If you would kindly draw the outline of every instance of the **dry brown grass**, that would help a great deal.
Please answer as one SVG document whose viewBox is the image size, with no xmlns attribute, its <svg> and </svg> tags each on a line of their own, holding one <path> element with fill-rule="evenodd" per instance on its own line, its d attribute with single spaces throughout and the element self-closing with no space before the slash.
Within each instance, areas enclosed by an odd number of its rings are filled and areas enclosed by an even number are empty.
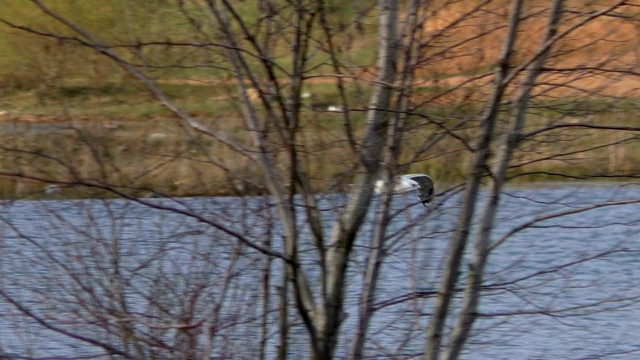
<svg viewBox="0 0 640 360">
<path fill-rule="evenodd" d="M 144 121 L 119 121 L 85 120 L 65 124 L 73 127 L 42 131 L 40 123 L 16 122 L 16 132 L 3 136 L 2 164 L 0 171 L 19 173 L 48 181 L 36 181 L 20 177 L 5 177 L 0 179 L 0 198 L 23 198 L 45 196 L 44 192 L 49 184 L 67 184 L 55 196 L 112 196 L 104 191 L 97 191 L 74 185 L 81 182 L 111 186 L 135 196 L 147 196 L 157 193 L 172 196 L 202 196 L 256 194 L 264 191 L 260 167 L 213 139 L 189 131 L 170 118 L 155 118 Z M 515 157 L 513 174 L 528 172 L 555 172 L 575 176 L 637 173 L 640 160 L 640 147 L 637 141 L 623 141 L 631 135 L 619 132 L 577 128 L 546 133 L 524 142 Z M 351 151 L 344 137 L 337 114 L 324 114 L 313 121 L 305 121 L 300 138 L 301 163 L 312 177 L 312 183 L 316 191 L 343 191 L 353 175 L 356 157 Z M 434 175 L 440 183 L 459 181 L 463 177 L 470 155 L 455 139 L 447 139 L 411 164 L 406 172 L 426 172 Z M 439 130 L 432 126 L 422 126 L 407 133 L 403 159 L 410 159 L 426 138 Z M 240 118 L 227 117 L 224 121 L 211 119 L 208 124 L 225 130 L 250 146 Z M 532 128 L 551 121 L 568 122 L 566 118 L 555 119 L 532 116 L 529 124 Z M 281 150 L 276 161 L 285 180 L 288 167 L 286 154 Z M 606 124 L 622 114 L 595 115 L 595 123 Z M 472 137 L 474 129 L 463 130 L 459 135 Z M 530 180 L 549 178 L 543 174 L 526 178 Z M 611 145 L 600 148 L 603 143 Z"/>
<path fill-rule="evenodd" d="M 575 71 L 543 75 L 535 92 L 540 98 L 553 99 L 570 96 L 587 97 L 611 96 L 616 97 L 640 97 L 640 81 L 637 77 L 615 72 L 595 73 L 589 69 L 579 70 L 596 66 L 606 69 L 618 69 L 631 72 L 639 70 L 640 29 L 637 25 L 638 17 L 636 9 L 640 2 L 634 1 L 616 11 L 613 16 L 601 17 L 590 21 L 569 34 L 555 46 L 547 66 L 560 69 L 578 69 Z M 421 71 L 421 85 L 458 89 L 447 97 L 453 99 L 463 97 L 466 88 L 485 88 L 489 80 L 485 78 L 473 80 L 479 74 L 490 74 L 498 59 L 502 41 L 505 35 L 505 24 L 508 14 L 509 0 L 492 1 L 479 12 L 470 12 L 477 2 L 473 1 L 456 2 L 436 1 L 431 4 L 431 16 L 424 29 L 424 38 L 434 38 L 425 56 L 431 59 Z M 539 46 L 541 36 L 546 24 L 546 13 L 542 12 L 549 4 L 526 1 L 525 15 L 530 17 L 522 24 L 516 47 L 516 63 L 530 58 Z M 581 19 L 573 13 L 601 10 L 612 2 L 571 0 L 565 6 L 569 10 L 559 31 L 563 31 Z M 465 13 L 470 13 L 455 28 L 446 32 L 446 37 L 436 38 L 440 33 Z"/>
</svg>

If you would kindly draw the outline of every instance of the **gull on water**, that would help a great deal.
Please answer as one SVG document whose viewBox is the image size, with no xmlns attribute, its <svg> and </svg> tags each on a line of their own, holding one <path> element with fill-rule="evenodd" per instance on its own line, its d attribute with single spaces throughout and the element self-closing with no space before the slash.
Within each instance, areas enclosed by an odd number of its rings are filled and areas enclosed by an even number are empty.
<svg viewBox="0 0 640 360">
<path fill-rule="evenodd" d="M 396 176 L 393 180 L 394 182 L 392 190 L 392 194 L 404 194 L 416 191 L 418 193 L 421 203 L 425 206 L 434 198 L 434 184 L 432 179 L 426 174 L 407 174 L 405 175 Z M 375 184 L 375 193 L 380 194 L 385 191 L 386 185 L 384 180 L 377 180 Z"/>
</svg>

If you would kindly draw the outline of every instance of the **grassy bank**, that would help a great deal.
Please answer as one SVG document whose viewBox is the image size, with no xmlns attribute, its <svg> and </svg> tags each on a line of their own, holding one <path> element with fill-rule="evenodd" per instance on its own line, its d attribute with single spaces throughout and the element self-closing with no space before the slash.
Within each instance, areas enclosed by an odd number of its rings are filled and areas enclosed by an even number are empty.
<svg viewBox="0 0 640 360">
<path fill-rule="evenodd" d="M 120 191 L 136 196 L 148 196 L 157 193 L 174 196 L 255 194 L 263 191 L 261 168 L 244 157 L 211 138 L 196 133 L 185 127 L 136 86 L 127 84 L 96 87 L 76 85 L 63 89 L 54 97 L 43 100 L 32 92 L 17 92 L 3 97 L 4 102 L 13 106 L 2 116 L 2 171 L 26 175 L 0 178 L 0 197 L 5 199 L 51 197 L 107 197 L 112 195 L 99 187 L 113 185 Z M 557 173 L 572 177 L 603 176 L 637 173 L 640 160 L 640 144 L 625 133 L 577 126 L 546 132 L 527 140 L 516 154 L 512 173 L 518 182 L 558 180 Z M 299 144 L 305 155 L 302 163 L 310 174 L 316 191 L 341 191 L 352 178 L 356 159 L 345 138 L 343 117 L 338 113 L 324 111 L 326 105 L 338 101 L 331 85 L 314 85 L 312 98 L 306 100 Z M 472 108 L 431 105 L 421 109 L 428 120 L 422 117 L 410 117 L 403 147 L 403 161 L 411 161 L 406 168 L 406 172 L 425 172 L 433 175 L 440 184 L 460 182 L 471 156 L 459 139 L 472 139 L 476 130 L 472 125 L 455 133 L 458 139 L 448 136 L 427 152 L 414 158 L 427 139 L 442 135 L 442 130 L 430 121 L 454 122 L 471 114 Z M 250 139 L 230 89 L 206 84 L 162 84 L 164 90 L 209 127 L 224 132 L 249 146 Z M 528 130 L 550 125 L 571 122 L 595 126 L 614 124 L 640 125 L 634 112 L 619 103 L 608 112 L 599 101 L 579 106 L 586 113 L 570 117 L 563 114 L 572 109 L 538 105 L 528 117 Z M 352 126 L 357 136 L 362 129 L 364 111 L 352 113 Z M 365 109 L 365 92 L 361 102 L 355 100 L 351 105 L 357 109 Z M 283 153 L 278 163 L 283 173 L 288 165 Z M 355 94 L 359 88 L 354 85 L 347 89 Z M 97 187 L 79 186 L 82 181 Z"/>
<path fill-rule="evenodd" d="M 112 196 L 104 187 L 112 186 L 135 197 L 161 194 L 180 196 L 254 194 L 264 191 L 260 167 L 217 141 L 186 128 L 139 84 L 108 58 L 81 44 L 74 33 L 27 2 L 10 2 L 4 10 L 0 51 L 0 171 L 14 176 L 0 177 L 0 198 Z M 625 71 L 616 74 L 607 67 L 618 65 L 608 57 L 631 64 L 637 63 L 634 37 L 628 23 L 618 19 L 598 19 L 585 24 L 586 35 L 579 33 L 558 44 L 558 49 L 569 49 L 553 58 L 552 66 L 589 69 L 586 60 L 608 69 L 604 77 L 589 72 L 545 73 L 539 78 L 524 133 L 553 128 L 526 138 L 513 160 L 511 174 L 517 182 L 559 180 L 558 173 L 573 178 L 638 174 L 640 147 L 634 132 L 604 128 L 608 126 L 640 126 L 634 101 L 640 94 L 640 81 Z M 480 2 L 431 2 L 429 20 L 417 35 L 423 42 L 421 63 L 416 70 L 412 112 L 402 144 L 402 171 L 431 173 L 439 183 L 459 183 L 472 156 L 470 149 L 478 131 L 477 117 L 492 88 L 492 73 L 504 34 L 503 17 L 506 1 L 492 2 L 468 17 L 469 6 Z M 54 0 L 47 2 L 53 10 L 92 32 L 121 56 L 156 81 L 167 96 L 201 122 L 251 147 L 251 135 L 244 124 L 230 66 L 216 37 L 215 27 L 204 29 L 197 24 L 215 25 L 197 0 L 181 8 L 174 2 L 103 2 L 91 4 Z M 357 160 L 345 130 L 347 124 L 359 138 L 371 89 L 378 40 L 376 9 L 360 12 L 374 1 L 347 3 L 327 0 L 327 24 L 336 48 L 331 52 L 326 48 L 327 38 L 320 25 L 310 28 L 313 49 L 307 61 L 308 76 L 319 76 L 307 81 L 304 90 L 312 95 L 304 100 L 298 143 L 303 165 L 312 177 L 314 190 L 321 192 L 339 191 L 347 185 L 356 171 Z M 270 46 L 272 61 L 280 66 L 273 75 L 288 87 L 284 69 L 291 69 L 289 8 L 284 6 L 270 24 L 285 28 Z M 330 106 L 342 106 L 331 61 L 336 57 L 342 73 L 360 78 L 344 80 L 350 112 L 348 125 L 340 112 L 327 111 Z M 238 13 L 251 25 L 264 31 L 263 12 L 251 1 L 238 3 Z M 522 32 L 533 38 L 541 34 L 546 19 L 533 5 L 525 11 L 531 18 L 523 23 Z M 286 174 L 287 159 L 275 134 L 268 129 L 280 173 Z M 516 63 L 535 53 L 536 42 L 518 41 Z M 6 24 L 11 21 L 56 34 L 59 38 L 36 35 Z M 268 77 L 253 55 L 246 58 L 259 77 Z M 568 1 L 569 8 L 588 11 L 583 1 Z M 239 36 L 239 44 L 253 50 L 248 39 Z M 502 122 L 510 109 L 505 104 Z M 459 17 L 455 26 L 450 22 Z"/>
</svg>

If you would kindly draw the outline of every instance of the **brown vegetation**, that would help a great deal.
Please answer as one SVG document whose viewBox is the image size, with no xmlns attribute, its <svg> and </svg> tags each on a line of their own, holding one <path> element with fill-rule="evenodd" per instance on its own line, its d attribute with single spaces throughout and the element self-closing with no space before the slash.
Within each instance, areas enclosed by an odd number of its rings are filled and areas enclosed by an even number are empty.
<svg viewBox="0 0 640 360">
<path fill-rule="evenodd" d="M 67 46 L 49 44 L 44 47 L 47 61 L 30 64 L 43 72 L 44 81 L 35 88 L 6 92 L 1 102 L 8 110 L 0 119 L 6 127 L 23 130 L 3 135 L 4 146 L 28 146 L 55 155 L 61 162 L 85 164 L 79 170 L 83 177 L 100 172 L 134 188 L 136 195 L 153 191 L 170 195 L 212 195 L 263 191 L 260 171 L 249 160 L 241 160 L 229 149 L 192 134 L 177 124 L 167 112 L 158 108 L 154 99 L 127 84 L 132 80 L 120 75 L 121 83 L 74 76 L 68 56 L 77 56 L 84 51 Z M 508 0 L 485 3 L 481 11 L 475 11 L 479 2 L 434 2 L 422 34 L 425 39 L 433 39 L 421 54 L 428 66 L 419 66 L 413 89 L 414 108 L 428 115 L 446 121 L 464 116 L 459 110 L 472 108 L 486 99 L 504 35 Z M 637 25 L 633 21 L 636 7 L 631 5 L 613 16 L 595 18 L 555 46 L 546 66 L 551 70 L 540 75 L 540 84 L 534 88 L 535 102 L 549 102 L 571 99 L 588 107 L 606 103 L 613 109 L 587 118 L 589 111 L 579 111 L 573 122 L 604 125 L 615 119 L 637 127 L 636 117 L 624 110 L 624 102 L 639 95 L 640 76 L 636 76 L 639 40 Z M 342 126 L 340 113 L 327 112 L 327 107 L 339 101 L 332 86 L 337 80 L 331 76 L 308 79 L 306 87 L 314 94 L 305 101 L 303 141 L 308 152 L 314 154 L 306 163 L 317 191 L 335 191 L 354 174 L 349 173 L 352 165 L 347 144 L 341 136 Z M 222 78 L 182 78 L 169 75 L 159 79 L 161 84 L 174 87 L 178 101 L 205 123 L 243 141 L 245 127 L 238 113 L 238 97 L 233 94 L 232 81 Z M 613 147 L 585 157 L 544 159 L 556 149 L 544 139 L 535 139 L 521 157 L 527 171 L 543 169 L 581 176 L 583 166 L 597 164 L 616 174 L 630 173 L 638 161 L 636 144 L 612 134 Z M 469 159 L 464 147 L 455 141 L 446 141 L 438 145 L 438 155 L 411 158 L 421 142 L 434 129 L 421 127 L 406 138 L 405 159 L 412 162 L 407 171 L 435 173 L 442 182 L 459 180 Z M 527 2 L 521 37 L 516 44 L 516 61 L 527 59 L 535 50 L 545 23 L 536 2 Z M 35 193 L 48 184 L 28 181 L 27 185 L 3 180 L 2 197 L 20 197 Z M 372 79 L 375 69 L 370 65 L 356 69 L 359 77 L 346 79 L 354 91 Z M 63 132 L 48 133 L 43 142 L 42 133 L 32 131 L 31 123 L 53 123 L 70 128 Z M 533 124 L 566 121 L 559 113 L 547 112 L 534 116 Z M 90 147 L 58 146 L 88 136 L 95 140 L 89 145 L 101 147 L 100 153 Z M 595 63 L 625 69 L 627 75 L 593 70 L 590 66 Z M 585 3 L 578 0 L 569 2 L 568 9 L 601 9 L 597 2 Z M 350 46 L 356 53 L 371 46 L 370 37 L 357 38 Z M 572 136 L 589 141 L 591 129 L 575 127 Z M 32 166 L 40 171 L 48 171 L 47 165 L 30 160 L 19 166 Z M 106 68 L 90 54 L 97 75 L 104 76 Z M 365 100 L 350 104 L 356 115 L 367 106 Z M 249 89 L 248 100 L 258 103 L 260 99 L 258 89 Z M 569 27 L 579 19 L 569 13 L 560 31 Z M 110 170 L 98 168 L 108 165 L 96 157 L 98 153 L 108 154 Z M 246 184 L 237 184 L 238 173 L 251 180 Z M 472 137 L 474 129 L 460 131 L 461 137 Z M 63 182 L 74 182 L 67 174 L 56 179 Z M 172 154 L 181 155 L 169 161 L 161 160 Z M 574 148 L 583 148 L 584 142 L 573 143 Z"/>
</svg>

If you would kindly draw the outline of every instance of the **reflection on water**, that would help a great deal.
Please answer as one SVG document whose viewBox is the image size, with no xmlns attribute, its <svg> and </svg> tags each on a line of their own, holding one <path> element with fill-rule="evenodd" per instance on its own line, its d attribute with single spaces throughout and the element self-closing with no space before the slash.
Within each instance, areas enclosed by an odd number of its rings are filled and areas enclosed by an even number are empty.
<svg viewBox="0 0 640 360">
<path fill-rule="evenodd" d="M 269 311 L 268 347 L 272 356 L 277 348 L 277 293 L 281 263 L 274 262 L 270 279 L 271 303 L 263 303 L 265 256 L 233 238 L 237 236 L 275 251 L 281 251 L 281 231 L 263 198 L 201 198 L 174 200 L 149 199 L 157 210 L 124 200 L 82 201 L 3 202 L 0 217 L 0 285 L 3 293 L 20 302 L 21 310 L 0 299 L 0 356 L 88 356 L 106 352 L 77 338 L 84 337 L 136 354 L 134 342 L 120 343 L 112 336 L 127 328 L 142 339 L 169 346 L 211 346 L 219 358 L 256 358 L 264 304 Z M 480 317 L 465 353 L 464 359 L 577 359 L 597 355 L 638 353 L 640 342 L 634 334 L 640 327 L 640 307 L 636 305 L 640 291 L 640 204 L 601 208 L 536 223 L 536 219 L 555 213 L 571 211 L 597 203 L 640 199 L 639 188 L 610 186 L 510 189 L 505 195 L 492 237 L 495 242 L 527 222 L 532 226 L 512 234 L 490 257 Z M 397 214 L 389 230 L 389 253 L 380 283 L 379 306 L 369 337 L 368 354 L 382 359 L 393 353 L 398 358 L 411 358 L 423 351 L 424 331 L 434 299 L 412 295 L 436 290 L 459 199 L 451 197 L 428 212 L 419 204 Z M 368 225 L 360 236 L 350 268 L 346 314 L 338 355 L 344 357 L 355 326 L 360 282 L 372 229 Z M 306 337 L 294 310 L 289 310 L 293 325 L 289 352 L 293 358 L 306 353 Z M 319 277 L 313 266 L 317 261 L 308 229 L 303 227 L 301 250 L 310 279 Z M 208 321 L 212 343 L 205 344 L 201 332 L 179 329 L 178 319 L 185 323 Z M 336 215 L 330 209 L 340 206 L 345 196 L 327 196 L 322 203 L 327 220 Z M 49 330 L 25 319 L 19 311 L 29 312 L 57 328 Z M 407 199 L 398 196 L 394 205 L 399 209 L 407 205 Z M 76 339 L 62 336 L 54 330 L 76 334 Z M 142 351 L 143 358 L 155 355 Z M 164 206 L 181 211 L 165 211 Z M 223 226 L 210 226 L 210 220 Z"/>
</svg>

